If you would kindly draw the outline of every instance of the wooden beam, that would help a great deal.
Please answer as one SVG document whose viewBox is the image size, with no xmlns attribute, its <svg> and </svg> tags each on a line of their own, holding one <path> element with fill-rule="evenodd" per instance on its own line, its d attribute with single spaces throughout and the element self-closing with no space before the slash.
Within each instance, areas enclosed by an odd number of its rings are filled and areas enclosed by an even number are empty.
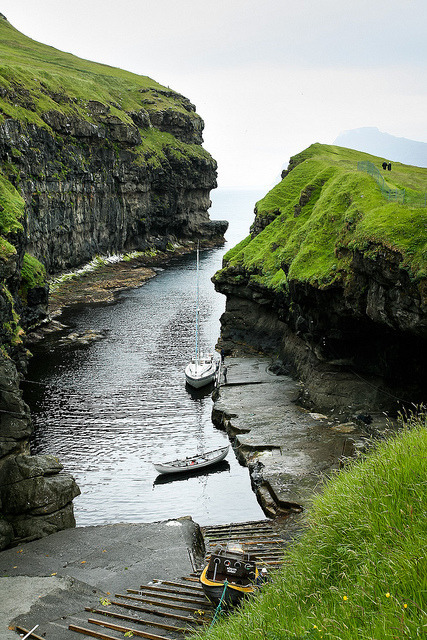
<svg viewBox="0 0 427 640">
<path fill-rule="evenodd" d="M 206 598 L 197 598 L 195 594 L 194 597 L 189 597 L 193 594 L 185 594 L 185 596 L 175 595 L 167 595 L 175 592 L 169 591 L 163 590 L 159 593 L 154 592 L 145 588 L 139 590 L 129 589 L 125 590 L 129 593 L 142 596 L 147 595 L 151 597 L 179 602 L 184 602 L 198 604 L 203 605 L 208 602 Z"/>
<path fill-rule="evenodd" d="M 32 631 L 30 634 L 30 630 L 23 628 L 25 627 L 20 626 L 16 625 L 18 626 L 15 626 L 15 631 L 17 631 L 17 633 L 22 633 L 28 637 L 28 638 L 32 638 L 36 640 L 46 640 Z M 29 634 L 31 635 L 26 635 Z"/>
<path fill-rule="evenodd" d="M 128 595 L 122 594 L 115 594 L 115 598 L 116 597 L 133 600 L 161 607 L 193 612 L 199 610 L 200 606 L 191 607 L 186 605 L 182 605 L 174 603 L 164 602 L 148 599 L 150 598 L 142 598 L 135 596 Z M 211 608 L 207 599 L 205 608 Z"/>
<path fill-rule="evenodd" d="M 190 576 L 183 576 L 182 579 L 188 581 L 200 584 L 200 582 L 199 578 L 197 578 Z"/>
<path fill-rule="evenodd" d="M 205 618 L 193 618 L 169 612 L 165 612 L 160 610 L 133 604 L 125 603 L 117 601 L 112 601 L 111 604 L 117 606 L 134 611 L 153 614 L 163 617 L 175 619 L 184 622 L 200 624 L 204 624 L 208 620 Z"/>
<path fill-rule="evenodd" d="M 159 584 L 181 588 L 186 590 L 199 591 L 203 591 L 201 585 L 197 586 L 192 586 L 177 582 L 169 581 L 158 580 L 154 580 L 154 582 Z M 141 588 L 145 588 L 147 587 L 141 586 Z M 157 587 L 155 588 L 159 588 L 161 587 Z"/>
<path fill-rule="evenodd" d="M 76 625 L 70 624 L 68 628 L 72 631 L 74 631 L 81 634 L 86 635 L 97 638 L 101 640 L 117 640 L 117 636 L 113 636 L 102 633 L 89 629 L 84 628 Z"/>
<path fill-rule="evenodd" d="M 107 622 L 103 620 L 89 619 L 87 623 L 98 625 L 106 628 L 123 633 L 132 632 L 134 636 L 141 637 L 150 640 L 165 640 L 165 637 L 143 631 L 137 629 L 111 623 Z"/>
<path fill-rule="evenodd" d="M 128 622 L 146 625 L 166 630 L 170 630 L 175 632 L 180 633 L 194 632 L 194 629 L 187 629 L 155 621 L 138 618 L 124 614 L 111 611 L 98 609 L 89 607 L 85 607 L 85 611 L 86 611 L 100 615 L 103 615 Z"/>
</svg>

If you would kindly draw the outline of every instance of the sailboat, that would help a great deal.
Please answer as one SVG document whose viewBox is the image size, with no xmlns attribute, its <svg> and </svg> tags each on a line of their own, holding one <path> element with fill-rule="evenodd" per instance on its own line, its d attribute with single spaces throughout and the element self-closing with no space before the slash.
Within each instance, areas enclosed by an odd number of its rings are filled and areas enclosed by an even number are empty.
<svg viewBox="0 0 427 640">
<path fill-rule="evenodd" d="M 186 382 L 191 386 L 195 388 L 200 388 L 214 382 L 219 368 L 219 362 L 214 358 L 214 354 L 210 353 L 206 355 L 200 352 L 199 339 L 199 251 L 199 244 L 197 247 L 197 268 L 196 303 L 196 319 L 195 354 L 185 369 L 185 374 Z"/>
</svg>

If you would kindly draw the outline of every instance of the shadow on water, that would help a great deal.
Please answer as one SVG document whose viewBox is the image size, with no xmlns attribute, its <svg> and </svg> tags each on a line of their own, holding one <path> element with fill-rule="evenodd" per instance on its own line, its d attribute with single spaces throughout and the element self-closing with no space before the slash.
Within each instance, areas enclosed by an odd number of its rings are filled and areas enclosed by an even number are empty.
<svg viewBox="0 0 427 640">
<path fill-rule="evenodd" d="M 102 339 L 84 346 L 70 346 L 62 342 L 64 335 L 57 334 L 35 349 L 28 376 L 31 383 L 25 385 L 25 397 L 32 411 L 34 430 L 31 446 L 33 454 L 53 453 L 60 459 L 66 471 L 75 477 L 83 493 L 74 502 L 77 524 L 81 526 L 119 522 L 150 522 L 190 514 L 200 525 L 264 518 L 251 488 L 248 470 L 240 466 L 231 448 L 227 459 L 228 468 L 209 470 L 183 479 L 155 484 L 157 473 L 152 463 L 156 460 L 181 458 L 229 444 L 226 434 L 213 426 L 211 419 L 212 404 L 211 389 L 194 390 L 185 386 L 184 367 L 194 353 L 196 264 L 194 256 L 185 256 L 161 271 L 139 288 L 122 293 L 114 304 L 90 305 L 67 311 L 60 320 L 80 334 L 92 329 L 103 334 Z M 221 265 L 225 248 L 202 251 L 200 265 L 201 350 L 212 351 L 219 336 L 219 319 L 225 304 L 224 297 L 214 291 L 211 278 Z M 252 219 L 253 203 L 246 212 L 246 222 L 239 238 L 245 235 Z M 212 218 L 230 218 L 228 211 L 213 211 Z M 234 213 L 240 209 L 237 199 L 233 206 Z"/>
</svg>

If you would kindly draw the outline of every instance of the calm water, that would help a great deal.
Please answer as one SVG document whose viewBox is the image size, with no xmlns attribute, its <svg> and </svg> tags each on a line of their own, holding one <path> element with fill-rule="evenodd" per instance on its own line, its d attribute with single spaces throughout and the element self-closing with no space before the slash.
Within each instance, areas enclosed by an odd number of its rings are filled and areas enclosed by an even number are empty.
<svg viewBox="0 0 427 640">
<path fill-rule="evenodd" d="M 151 461 L 170 459 L 228 444 L 228 437 L 213 426 L 211 419 L 212 401 L 209 393 L 190 393 L 185 386 L 183 370 L 194 350 L 195 256 L 187 256 L 175 262 L 141 287 L 122 294 L 116 304 L 91 306 L 63 314 L 61 320 L 80 332 L 89 329 L 106 330 L 106 338 L 85 347 L 63 347 L 56 335 L 32 360 L 28 378 L 41 384 L 25 384 L 35 426 L 31 452 L 57 454 L 67 471 L 75 477 L 83 494 L 73 502 L 78 526 L 118 522 L 149 522 L 190 514 L 200 525 L 264 518 L 251 488 L 247 469 L 239 465 L 232 450 L 219 470 L 170 482 L 160 482 Z M 218 191 L 212 194 L 211 219 L 229 219 L 230 226 L 225 247 L 202 252 L 200 270 L 201 341 L 203 349 L 212 350 L 219 336 L 219 318 L 224 308 L 225 298 L 215 292 L 210 278 L 221 265 L 223 253 L 247 235 L 253 216 L 254 203 L 263 195 L 260 191 Z"/>
</svg>

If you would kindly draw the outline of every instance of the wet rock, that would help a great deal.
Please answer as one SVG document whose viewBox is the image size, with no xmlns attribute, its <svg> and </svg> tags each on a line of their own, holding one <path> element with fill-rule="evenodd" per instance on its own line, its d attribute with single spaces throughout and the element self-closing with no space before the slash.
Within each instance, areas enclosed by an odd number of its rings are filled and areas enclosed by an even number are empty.
<svg viewBox="0 0 427 640">
<path fill-rule="evenodd" d="M 330 430 L 341 433 L 352 433 L 357 430 L 357 426 L 353 423 L 351 422 L 347 422 L 332 426 Z"/>
<path fill-rule="evenodd" d="M 310 503 L 314 493 L 319 491 L 325 478 L 334 469 L 339 469 L 343 455 L 353 455 L 357 443 L 365 441 L 366 434 L 352 423 L 351 430 L 346 426 L 334 431 L 330 428 L 331 420 L 324 414 L 311 414 L 295 403 L 299 393 L 299 384 L 290 377 L 273 375 L 269 366 L 271 362 L 268 357 L 227 357 L 226 362 L 228 369 L 227 384 L 221 385 L 214 402 L 212 421 L 219 427 L 225 429 L 233 439 L 233 446 L 240 462 L 248 466 L 254 490 L 261 505 L 267 515 L 274 517 L 306 508 Z M 351 432 L 351 443 L 346 435 Z"/>
<path fill-rule="evenodd" d="M 88 329 L 81 333 L 73 332 L 63 337 L 60 341 L 61 344 L 72 344 L 85 345 L 101 340 L 107 336 L 108 330 L 98 331 Z"/>
<path fill-rule="evenodd" d="M 54 456 L 30 456 L 28 442 L 31 431 L 31 425 L 28 407 L 22 399 L 22 393 L 19 387 L 19 376 L 12 361 L 0 353 L 0 549 L 17 544 L 22 540 L 34 539 L 66 527 L 75 526 L 72 501 L 80 492 L 73 478 L 62 473 L 62 466 Z"/>
</svg>

